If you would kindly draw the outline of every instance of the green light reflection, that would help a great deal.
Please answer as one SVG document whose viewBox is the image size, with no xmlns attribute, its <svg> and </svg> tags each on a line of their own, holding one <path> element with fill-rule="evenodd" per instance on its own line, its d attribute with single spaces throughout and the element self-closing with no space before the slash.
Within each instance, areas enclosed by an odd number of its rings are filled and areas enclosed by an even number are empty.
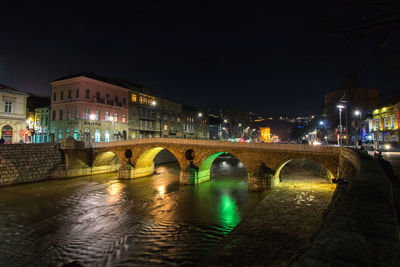
<svg viewBox="0 0 400 267">
<path fill-rule="evenodd" d="M 231 227 L 233 228 L 234 227 L 240 222 L 241 218 L 240 213 L 236 205 L 235 201 L 231 198 L 229 194 L 225 193 L 224 194 L 221 198 L 220 204 L 219 207 L 220 214 L 219 215 L 221 222 L 223 226 Z"/>
</svg>

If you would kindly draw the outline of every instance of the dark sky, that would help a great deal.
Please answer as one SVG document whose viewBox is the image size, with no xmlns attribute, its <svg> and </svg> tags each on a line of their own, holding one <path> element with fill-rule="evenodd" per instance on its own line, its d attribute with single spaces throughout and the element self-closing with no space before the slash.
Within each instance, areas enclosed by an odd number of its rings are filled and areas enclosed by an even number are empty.
<svg viewBox="0 0 400 267">
<path fill-rule="evenodd" d="M 54 1 L 47 3 L 39 1 L 9 1 L 7 5 L 2 4 L 0 15 L 0 82 L 19 89 L 46 95 L 50 94 L 49 82 L 62 76 L 82 72 L 95 72 L 101 75 L 122 77 L 145 85 L 181 102 L 198 107 L 217 106 L 237 106 L 267 114 L 283 114 L 294 115 L 321 112 L 325 93 L 335 89 L 343 82 L 351 67 L 343 62 L 342 66 L 325 57 L 326 49 L 332 42 L 328 36 L 313 33 L 313 29 L 330 10 L 325 1 L 262 1 L 253 2 L 242 1 L 237 4 L 233 1 L 214 4 L 169 1 L 122 1 L 68 2 Z"/>
</svg>

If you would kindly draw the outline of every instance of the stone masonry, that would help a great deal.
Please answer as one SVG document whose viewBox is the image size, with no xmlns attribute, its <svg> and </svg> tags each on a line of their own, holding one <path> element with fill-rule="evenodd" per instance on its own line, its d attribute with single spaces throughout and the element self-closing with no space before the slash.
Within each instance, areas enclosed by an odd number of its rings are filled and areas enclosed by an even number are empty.
<svg viewBox="0 0 400 267">
<path fill-rule="evenodd" d="M 48 179 L 52 176 L 52 171 L 62 164 L 62 153 L 58 144 L 48 143 L 41 144 L 18 144 L 0 145 L 0 186 L 30 182 Z"/>
</svg>

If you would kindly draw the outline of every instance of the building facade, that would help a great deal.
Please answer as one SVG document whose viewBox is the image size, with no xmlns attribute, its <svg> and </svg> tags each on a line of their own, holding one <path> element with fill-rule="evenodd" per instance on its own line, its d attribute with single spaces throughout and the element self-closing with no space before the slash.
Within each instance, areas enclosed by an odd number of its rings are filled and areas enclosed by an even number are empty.
<svg viewBox="0 0 400 267">
<path fill-rule="evenodd" d="M 106 142 L 116 140 L 123 140 L 128 138 L 128 126 L 129 114 L 128 109 L 129 89 L 94 76 L 90 75 L 78 75 L 64 78 L 51 82 L 52 90 L 51 98 L 50 129 L 50 141 L 58 141 L 69 137 L 70 136 L 77 140 L 81 140 L 87 142 Z"/>
<path fill-rule="evenodd" d="M 32 139 L 33 143 L 45 143 L 49 141 L 50 127 L 50 108 L 48 107 L 44 107 L 40 108 L 36 108 L 34 111 L 34 119 L 33 117 L 34 125 L 34 133 Z"/>
<path fill-rule="evenodd" d="M 376 142 L 379 138 L 379 143 L 387 143 L 391 144 L 395 146 L 399 146 L 400 134 L 400 95 L 397 95 L 386 100 L 381 103 L 374 109 L 372 113 L 373 117 L 372 120 L 369 120 L 369 129 L 373 132 L 374 139 Z"/>
<path fill-rule="evenodd" d="M 102 77 L 92 73 L 85 73 L 59 79 L 51 83 L 52 89 L 50 115 L 50 129 L 49 140 L 56 142 L 70 136 L 77 140 L 82 140 L 88 142 L 106 142 L 116 140 L 136 139 L 157 137 L 172 138 L 197 138 L 204 139 L 209 138 L 208 127 L 208 116 L 197 109 L 186 107 L 180 103 L 161 96 L 158 92 L 125 80 Z"/>
<path fill-rule="evenodd" d="M 26 127 L 26 111 L 28 94 L 24 92 L 0 84 L 0 97 L 1 101 L 0 118 L 0 136 L 4 139 L 6 144 L 25 142 L 27 134 Z"/>
</svg>

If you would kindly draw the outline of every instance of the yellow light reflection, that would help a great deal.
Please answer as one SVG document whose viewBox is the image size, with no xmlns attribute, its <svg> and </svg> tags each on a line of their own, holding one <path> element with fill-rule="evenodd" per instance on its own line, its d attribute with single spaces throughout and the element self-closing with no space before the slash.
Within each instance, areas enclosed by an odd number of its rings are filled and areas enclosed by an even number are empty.
<svg viewBox="0 0 400 267">
<path fill-rule="evenodd" d="M 108 194 L 107 197 L 107 201 L 110 203 L 114 203 L 121 199 L 122 189 L 126 186 L 119 182 L 115 182 L 117 183 L 110 183 L 107 189 Z"/>
<path fill-rule="evenodd" d="M 157 190 L 159 195 L 164 196 L 164 195 L 166 191 L 166 187 L 164 185 L 162 186 L 158 186 Z"/>
</svg>

